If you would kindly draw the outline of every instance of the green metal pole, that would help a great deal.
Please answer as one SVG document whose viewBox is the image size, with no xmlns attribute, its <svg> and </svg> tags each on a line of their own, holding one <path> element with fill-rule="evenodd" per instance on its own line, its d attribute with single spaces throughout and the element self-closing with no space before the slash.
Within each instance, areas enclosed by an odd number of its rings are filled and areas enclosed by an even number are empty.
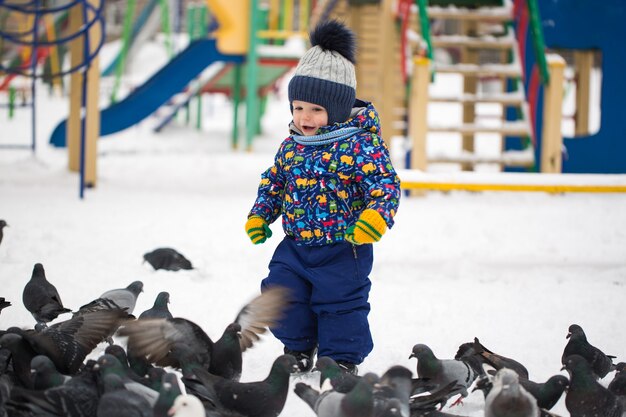
<svg viewBox="0 0 626 417">
<path fill-rule="evenodd" d="M 160 0 L 161 16 L 161 22 L 162 30 L 165 36 L 165 44 L 168 57 L 172 58 L 174 53 L 173 49 L 171 29 L 169 17 L 170 16 L 169 9 L 169 0 Z"/>
<path fill-rule="evenodd" d="M 536 0 L 528 0 L 527 4 L 530 16 L 530 26 L 533 45 L 536 60 L 539 66 L 540 74 L 544 85 L 548 85 L 550 79 L 545 52 L 545 45 L 540 20 L 538 6 Z"/>
<path fill-rule="evenodd" d="M 239 129 L 239 109 L 241 101 L 241 86 L 242 68 L 242 64 L 235 64 L 233 71 L 234 82 L 233 83 L 233 119 L 232 142 L 232 146 L 234 150 L 238 147 Z"/>
<path fill-rule="evenodd" d="M 111 94 L 111 102 L 116 104 L 117 98 L 117 94 L 120 86 L 121 80 L 125 65 L 126 58 L 130 44 L 132 28 L 132 22 L 136 5 L 136 0 L 129 0 L 127 6 L 127 11 L 124 22 L 121 54 L 116 67 L 116 72 L 114 85 Z"/>
<path fill-rule="evenodd" d="M 16 91 L 15 87 L 11 86 L 9 88 L 9 105 L 8 109 L 9 113 L 8 112 L 9 119 L 12 119 L 14 116 L 15 109 Z"/>
<path fill-rule="evenodd" d="M 427 45 L 427 56 L 432 62 L 433 58 L 432 47 L 432 43 L 430 33 L 430 27 L 428 15 L 427 10 L 428 4 L 428 0 L 416 0 L 416 4 L 418 8 L 419 12 L 420 26 L 423 37 Z"/>
<path fill-rule="evenodd" d="M 246 77 L 246 144 L 247 150 L 251 150 L 253 138 L 257 133 L 256 128 L 257 112 L 259 112 L 258 98 L 256 93 L 257 89 L 258 71 L 258 58 L 257 47 L 258 43 L 257 34 L 259 27 L 259 19 L 258 0 L 250 0 L 250 23 L 249 44 L 247 56 Z"/>
</svg>

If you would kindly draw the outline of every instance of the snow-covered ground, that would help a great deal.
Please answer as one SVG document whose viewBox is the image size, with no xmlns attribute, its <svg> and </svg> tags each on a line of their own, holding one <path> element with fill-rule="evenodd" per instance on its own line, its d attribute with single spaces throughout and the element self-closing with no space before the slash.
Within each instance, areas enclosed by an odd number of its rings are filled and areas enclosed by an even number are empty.
<svg viewBox="0 0 626 417">
<path fill-rule="evenodd" d="M 52 129 L 68 110 L 65 98 L 50 97 L 42 87 L 38 99 L 38 152 L 0 149 L 0 218 L 8 222 L 0 248 L 0 295 L 14 303 L 0 314 L 0 327 L 33 325 L 33 320 L 21 303 L 21 292 L 36 262 L 43 263 L 50 281 L 57 286 L 66 307 L 77 308 L 110 288 L 124 287 L 134 280 L 143 280 L 145 292 L 139 298 L 137 312 L 150 307 L 159 291 L 170 291 L 172 314 L 193 320 L 216 338 L 245 302 L 257 294 L 273 251 L 283 235 L 278 221 L 272 227 L 276 235 L 261 246 L 252 246 L 242 228 L 255 196 L 260 173 L 272 163 L 274 152 L 285 134 L 290 112 L 284 95 L 271 98 L 263 125 L 263 135 L 255 140 L 253 153 L 230 148 L 230 104 L 221 97 L 205 98 L 203 131 L 177 124 L 153 135 L 154 119 L 99 141 L 98 187 L 86 191 L 85 200 L 78 199 L 78 175 L 67 170 L 67 150 L 49 148 L 47 142 Z M 375 247 L 370 321 L 376 347 L 359 369 L 381 373 L 394 364 L 402 364 L 415 372 L 415 360 L 407 359 L 415 343 L 427 343 L 440 358 L 452 358 L 460 344 L 478 338 L 492 350 L 526 364 L 532 380 L 543 381 L 560 371 L 560 360 L 569 324 L 580 323 L 592 344 L 626 361 L 626 334 L 623 324 L 626 289 L 626 194 L 466 193 L 430 193 L 422 198 L 403 198 L 394 226 Z M 269 335 L 244 355 L 243 381 L 264 379 L 274 358 L 283 351 L 279 342 Z M 195 270 L 175 272 L 154 271 L 141 261 L 144 253 L 165 245 L 177 249 L 194 262 Z M 30 141 L 30 110 L 20 108 L 14 120 L 8 120 L 6 112 L 0 113 L 0 144 Z M 466 399 L 464 406 L 446 410 L 454 414 L 482 416 L 483 396 L 476 391 Z M 292 391 L 282 416 L 313 416 L 312 412 Z M 568 416 L 562 398 L 553 411 Z M 314 383 L 314 376 L 302 379 Z M 613 373 L 602 382 L 607 385 Z"/>
</svg>

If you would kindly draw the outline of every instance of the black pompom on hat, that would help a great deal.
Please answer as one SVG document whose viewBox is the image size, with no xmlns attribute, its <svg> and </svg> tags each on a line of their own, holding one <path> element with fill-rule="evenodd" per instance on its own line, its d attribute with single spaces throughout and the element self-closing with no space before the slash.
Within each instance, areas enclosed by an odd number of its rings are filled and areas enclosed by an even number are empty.
<svg viewBox="0 0 626 417">
<path fill-rule="evenodd" d="M 310 34 L 311 47 L 300 60 L 293 77 L 288 85 L 288 95 L 292 112 L 293 110 L 292 102 L 296 100 L 317 104 L 325 108 L 328 114 L 328 123 L 331 124 L 344 122 L 348 119 L 356 97 L 356 78 L 354 65 L 355 59 L 356 43 L 354 33 L 343 24 L 335 20 L 329 20 L 318 25 Z"/>
</svg>

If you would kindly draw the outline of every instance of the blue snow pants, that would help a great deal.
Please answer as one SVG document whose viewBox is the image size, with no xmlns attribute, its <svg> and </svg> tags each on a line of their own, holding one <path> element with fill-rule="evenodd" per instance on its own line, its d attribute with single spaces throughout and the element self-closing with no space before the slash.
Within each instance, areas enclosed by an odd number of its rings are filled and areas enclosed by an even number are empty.
<svg viewBox="0 0 626 417">
<path fill-rule="evenodd" d="M 373 261 L 373 249 L 371 244 L 355 246 L 346 242 L 320 246 L 299 246 L 291 237 L 286 237 L 276 249 L 269 266 L 269 276 L 262 281 L 261 290 L 278 284 L 291 290 L 291 303 L 279 324 L 272 329 L 273 334 L 289 349 L 296 351 L 307 351 L 318 345 L 318 356 L 327 356 L 333 359 L 360 364 L 373 348 L 373 344 L 367 317 L 370 310 L 368 299 L 371 283 L 369 279 Z"/>
</svg>

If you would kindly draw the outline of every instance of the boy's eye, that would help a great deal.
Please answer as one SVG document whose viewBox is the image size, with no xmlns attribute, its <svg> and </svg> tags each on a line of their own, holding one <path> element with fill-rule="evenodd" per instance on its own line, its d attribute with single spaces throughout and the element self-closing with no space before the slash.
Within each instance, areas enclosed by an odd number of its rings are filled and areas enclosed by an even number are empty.
<svg viewBox="0 0 626 417">
<path fill-rule="evenodd" d="M 293 110 L 301 111 L 302 109 L 302 107 L 298 106 L 293 108 L 295 109 Z"/>
</svg>

